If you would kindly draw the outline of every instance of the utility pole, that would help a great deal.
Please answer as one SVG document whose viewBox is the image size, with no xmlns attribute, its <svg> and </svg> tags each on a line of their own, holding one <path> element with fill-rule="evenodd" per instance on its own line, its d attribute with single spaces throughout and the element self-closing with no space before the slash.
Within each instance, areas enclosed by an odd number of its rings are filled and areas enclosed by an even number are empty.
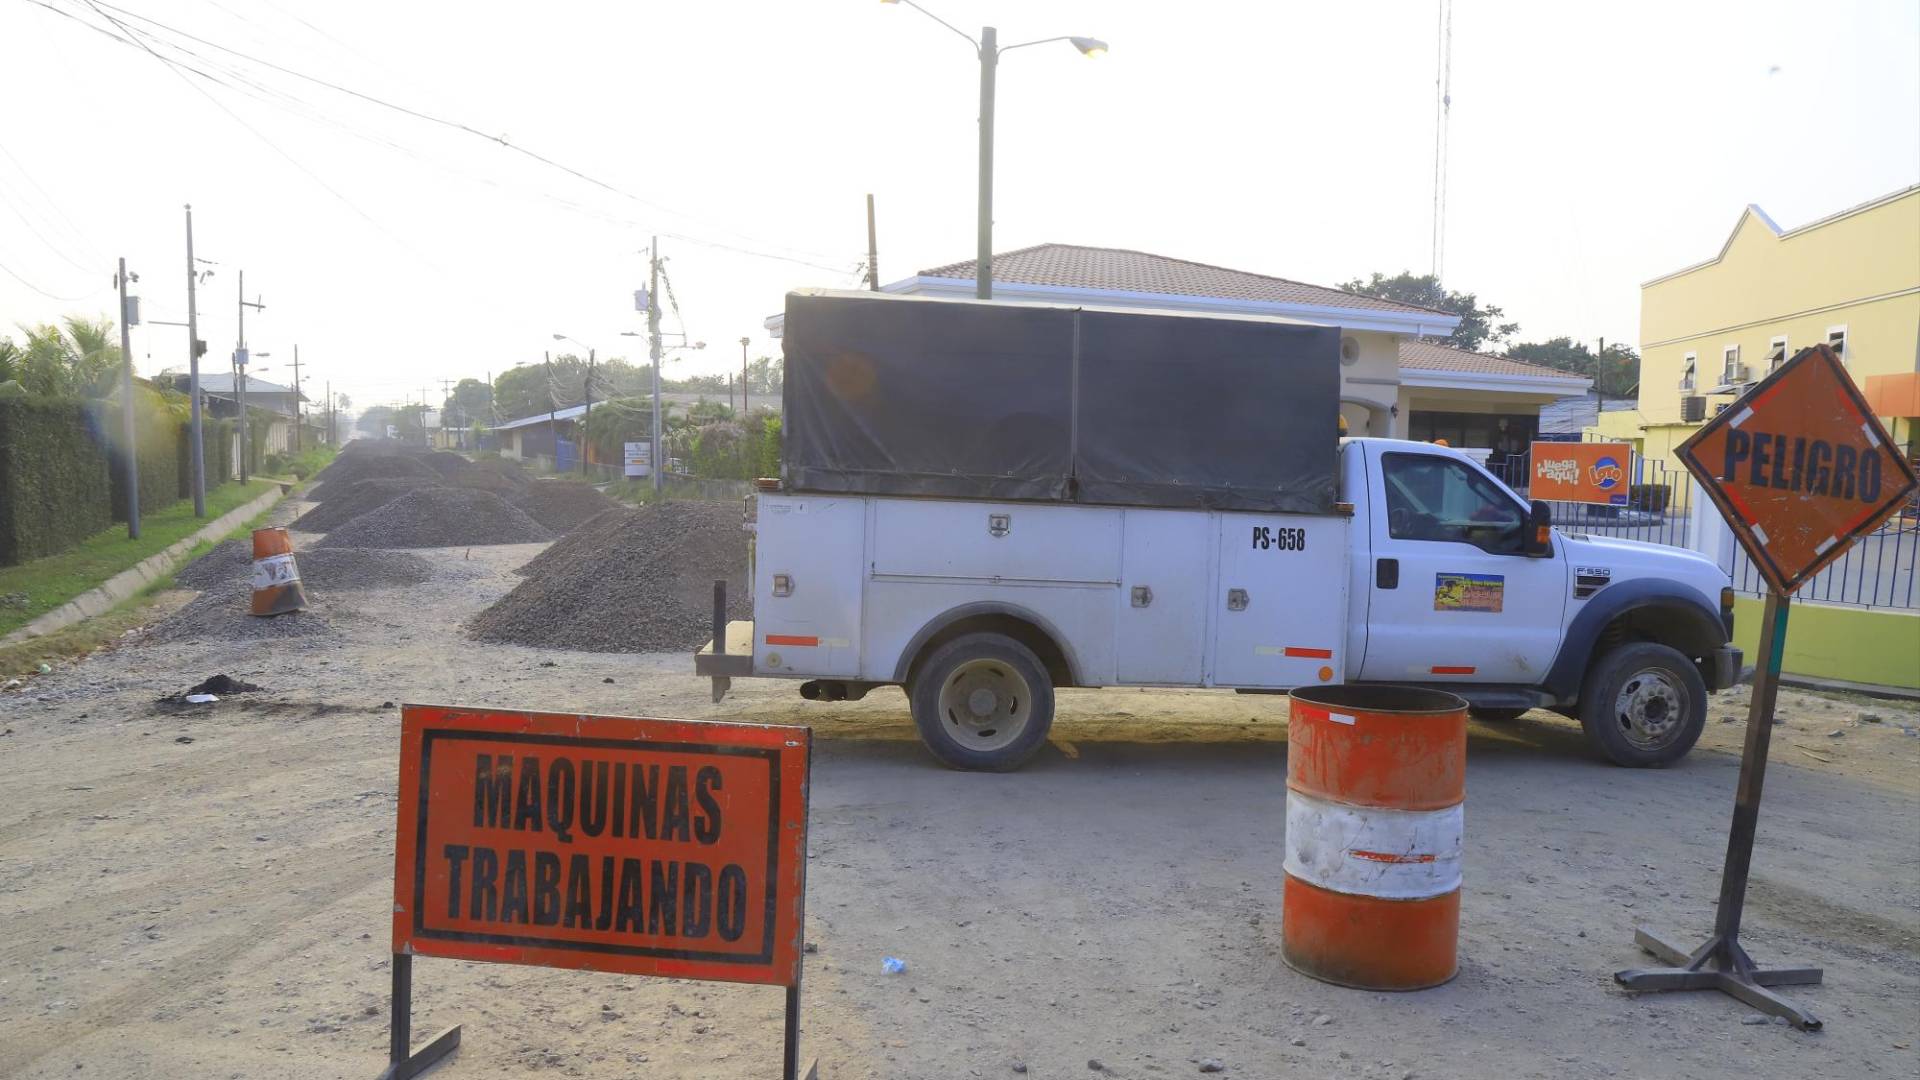
<svg viewBox="0 0 1920 1080">
<path fill-rule="evenodd" d="M 548 380 L 547 393 L 549 400 L 549 430 L 554 452 L 554 464 L 557 471 L 558 465 L 558 439 L 555 392 L 555 384 L 550 351 L 543 353 Z"/>
<path fill-rule="evenodd" d="M 877 237 L 875 217 L 875 203 L 873 194 L 869 192 L 866 197 L 868 253 L 867 269 L 870 291 L 879 291 L 879 272 L 877 262 Z"/>
<path fill-rule="evenodd" d="M 133 393 L 133 371 L 130 347 L 129 326 L 134 314 L 127 293 L 128 278 L 125 259 L 120 257 L 115 282 L 119 290 L 120 310 L 120 331 L 122 354 L 122 408 L 124 431 L 124 473 L 129 539 L 140 539 L 140 519 L 135 412 Z"/>
<path fill-rule="evenodd" d="M 650 285 L 648 293 L 648 325 L 650 354 L 652 365 L 651 468 L 652 490 L 657 497 L 663 490 L 664 461 L 661 442 L 661 368 L 662 350 L 660 327 L 660 310 L 658 301 L 660 260 L 658 250 L 658 237 L 653 236 L 650 245 Z"/>
<path fill-rule="evenodd" d="M 995 84 L 999 52 L 996 28 L 983 27 L 979 48 L 981 62 L 978 161 L 979 167 L 977 229 L 976 297 L 988 300 L 991 296 L 992 262 L 992 225 L 993 137 Z"/>
<path fill-rule="evenodd" d="M 337 429 L 334 411 L 334 400 L 331 394 L 330 380 L 325 383 L 326 398 L 323 410 L 327 418 L 326 441 L 329 447 L 337 445 Z"/>
<path fill-rule="evenodd" d="M 240 425 L 240 480 L 244 485 L 249 479 L 251 436 L 246 400 L 246 367 L 248 356 L 244 327 L 245 310 L 250 307 L 256 310 L 265 310 L 262 302 L 249 302 L 244 300 L 244 270 L 240 270 L 238 285 L 238 322 L 237 345 L 234 357 L 235 383 Z"/>
<path fill-rule="evenodd" d="M 199 368 L 199 359 L 203 350 L 197 334 L 197 309 L 196 304 L 197 264 L 194 257 L 191 205 L 185 206 L 187 249 L 187 321 L 189 333 L 189 375 L 192 493 L 195 517 L 206 517 L 202 412 L 203 408 Z"/>
<path fill-rule="evenodd" d="M 583 384 L 585 408 L 579 430 L 578 449 L 582 476 L 589 476 L 588 457 L 588 424 L 590 420 L 593 401 L 592 384 L 595 370 L 596 352 L 594 348 L 589 347 L 589 370 Z"/>
<path fill-rule="evenodd" d="M 293 452 L 297 455 L 301 450 L 301 429 L 303 425 L 301 385 L 299 347 L 297 343 L 293 347 L 293 365 L 295 381 L 295 396 L 296 422 L 294 426 Z"/>
</svg>

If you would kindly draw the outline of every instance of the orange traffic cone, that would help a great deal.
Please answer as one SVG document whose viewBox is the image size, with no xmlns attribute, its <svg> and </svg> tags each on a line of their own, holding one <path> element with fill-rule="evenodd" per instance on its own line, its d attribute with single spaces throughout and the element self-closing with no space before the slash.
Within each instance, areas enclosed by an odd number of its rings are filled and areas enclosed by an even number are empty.
<svg viewBox="0 0 1920 1080">
<path fill-rule="evenodd" d="M 292 550 L 290 537 L 287 528 L 262 528 L 253 531 L 253 557 L 252 593 L 250 613 L 255 616 L 272 616 L 306 609 L 307 603 Z"/>
</svg>

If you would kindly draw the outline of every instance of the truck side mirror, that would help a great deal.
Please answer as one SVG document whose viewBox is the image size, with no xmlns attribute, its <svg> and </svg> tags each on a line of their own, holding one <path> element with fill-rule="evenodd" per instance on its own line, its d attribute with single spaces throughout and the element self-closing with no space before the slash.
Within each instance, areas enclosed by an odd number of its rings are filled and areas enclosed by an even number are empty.
<svg viewBox="0 0 1920 1080">
<path fill-rule="evenodd" d="M 1552 554 L 1551 533 L 1552 524 L 1550 506 L 1545 500 L 1532 500 L 1523 549 L 1524 554 L 1530 557 L 1547 557 Z"/>
</svg>

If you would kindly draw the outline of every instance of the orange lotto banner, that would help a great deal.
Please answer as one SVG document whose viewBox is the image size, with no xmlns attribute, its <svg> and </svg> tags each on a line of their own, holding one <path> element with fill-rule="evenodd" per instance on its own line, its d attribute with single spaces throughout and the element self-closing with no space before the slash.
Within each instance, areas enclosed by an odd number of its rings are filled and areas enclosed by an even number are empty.
<svg viewBox="0 0 1920 1080">
<path fill-rule="evenodd" d="M 805 728 L 408 705 L 403 711 L 393 928 L 394 953 L 797 987 L 800 975 L 810 734 Z"/>
<path fill-rule="evenodd" d="M 1631 446 L 1625 443 L 1535 442 L 1530 446 L 1529 498 L 1617 506 L 1629 504 Z"/>
</svg>

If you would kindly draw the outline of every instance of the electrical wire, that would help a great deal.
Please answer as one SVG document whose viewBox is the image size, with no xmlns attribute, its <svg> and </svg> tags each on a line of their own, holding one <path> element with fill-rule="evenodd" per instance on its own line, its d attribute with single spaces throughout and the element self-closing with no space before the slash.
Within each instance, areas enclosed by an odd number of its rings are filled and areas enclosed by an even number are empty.
<svg viewBox="0 0 1920 1080">
<path fill-rule="evenodd" d="M 639 196 L 573 167 L 514 143 L 503 136 L 490 134 L 460 121 L 437 116 L 274 63 L 192 34 L 102 0 L 81 0 L 96 10 L 108 8 L 165 31 L 288 75 L 408 116 L 486 140 L 611 193 L 661 212 L 694 220 L 698 219 L 653 200 Z M 681 233 L 662 230 L 662 234 L 688 242 L 735 252 L 796 263 L 834 272 L 846 272 L 846 266 L 830 266 L 796 257 L 743 247 Z M 776 244 L 727 229 L 748 240 L 819 258 L 832 258 L 828 254 Z M 100 11 L 102 15 L 125 30 L 125 25 Z"/>
<path fill-rule="evenodd" d="M 50 299 L 62 302 L 78 302 L 90 299 L 106 291 L 111 287 L 104 287 L 92 293 L 79 296 L 64 296 L 53 293 L 39 286 L 4 264 L 0 264 L 0 269 L 31 290 Z"/>
</svg>

